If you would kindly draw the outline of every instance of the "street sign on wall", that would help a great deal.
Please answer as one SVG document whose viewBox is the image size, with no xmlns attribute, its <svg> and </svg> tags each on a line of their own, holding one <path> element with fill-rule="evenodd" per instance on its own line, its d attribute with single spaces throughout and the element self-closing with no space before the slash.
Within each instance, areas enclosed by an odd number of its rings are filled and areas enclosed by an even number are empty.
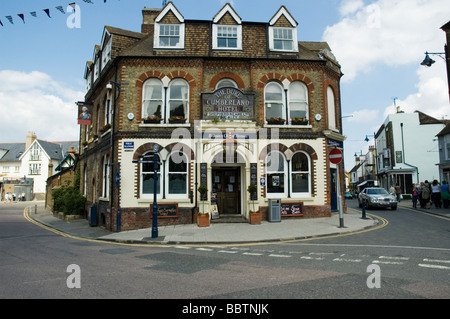
<svg viewBox="0 0 450 319">
<path fill-rule="evenodd" d="M 333 149 L 329 154 L 329 159 L 332 164 L 339 164 L 342 162 L 343 158 L 343 152 L 339 149 L 335 148 L 337 149 Z"/>
</svg>

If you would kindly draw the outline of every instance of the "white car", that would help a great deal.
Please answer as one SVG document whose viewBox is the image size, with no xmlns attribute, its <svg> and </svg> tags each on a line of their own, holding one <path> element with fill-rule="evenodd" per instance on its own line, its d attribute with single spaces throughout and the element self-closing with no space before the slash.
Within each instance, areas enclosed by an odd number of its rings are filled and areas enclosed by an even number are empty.
<svg viewBox="0 0 450 319">
<path fill-rule="evenodd" d="M 366 208 L 370 209 L 372 207 L 391 208 L 392 210 L 396 210 L 398 204 L 396 196 L 389 193 L 383 188 L 379 187 L 367 187 L 358 195 L 359 207 L 363 207 L 363 199 L 365 201 Z"/>
</svg>

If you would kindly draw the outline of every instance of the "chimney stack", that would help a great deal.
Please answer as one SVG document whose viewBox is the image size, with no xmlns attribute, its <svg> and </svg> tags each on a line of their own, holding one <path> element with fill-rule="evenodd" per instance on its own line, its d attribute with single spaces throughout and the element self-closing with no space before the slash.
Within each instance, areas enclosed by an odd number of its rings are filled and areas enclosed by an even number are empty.
<svg viewBox="0 0 450 319">
<path fill-rule="evenodd" d="M 142 12 L 143 16 L 143 22 L 141 28 L 141 33 L 148 34 L 153 33 L 154 31 L 154 27 L 155 21 L 158 15 L 161 13 L 162 9 L 143 8 Z"/>
<path fill-rule="evenodd" d="M 37 137 L 35 133 L 33 132 L 29 132 L 26 137 L 26 149 L 25 147 L 26 151 L 36 139 Z"/>
</svg>

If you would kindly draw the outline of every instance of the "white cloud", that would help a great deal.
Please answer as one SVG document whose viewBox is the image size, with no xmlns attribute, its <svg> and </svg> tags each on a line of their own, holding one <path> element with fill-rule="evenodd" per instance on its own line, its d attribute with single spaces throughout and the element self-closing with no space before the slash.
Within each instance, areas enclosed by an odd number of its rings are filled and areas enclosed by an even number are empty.
<svg viewBox="0 0 450 319">
<path fill-rule="evenodd" d="M 355 13 L 357 11 L 363 7 L 364 6 L 364 2 L 361 0 L 344 0 L 339 10 L 342 16 L 344 16 Z"/>
<path fill-rule="evenodd" d="M 78 140 L 79 130 L 77 123 L 77 109 L 75 102 L 83 99 L 84 93 L 67 88 L 64 85 L 53 80 L 49 75 L 42 72 L 35 71 L 28 73 L 11 70 L 0 70 L 0 125 L 1 131 L 0 142 L 24 142 L 26 134 L 30 131 L 36 132 L 38 138 L 51 141 Z"/>
<path fill-rule="evenodd" d="M 439 119 L 446 118 L 450 118 L 449 101 L 448 86 L 446 78 L 446 67 L 444 61 L 436 61 L 437 63 L 431 68 L 422 67 L 418 69 L 417 73 L 419 80 L 417 86 L 417 92 L 410 94 L 406 98 L 397 100 L 396 104 L 403 112 L 411 113 L 417 110 Z M 396 106 L 393 104 L 386 108 L 384 115 L 392 114 L 396 112 Z"/>
<path fill-rule="evenodd" d="M 448 7 L 448 0 L 412 0 L 404 1 L 378 0 L 367 5 L 357 0 L 348 0 L 341 3 L 340 11 L 343 16 L 342 20 L 336 24 L 327 28 L 322 38 L 329 43 L 341 65 L 345 75 L 343 81 L 347 82 L 355 79 L 360 72 L 368 72 L 379 63 L 394 66 L 420 62 L 423 57 L 424 51 L 442 50 L 445 42 L 445 33 L 439 28 L 449 20 L 448 11 L 442 9 Z"/>
<path fill-rule="evenodd" d="M 352 117 L 348 118 L 348 121 L 360 124 L 367 123 L 371 123 L 376 119 L 377 119 L 379 115 L 379 111 L 377 110 L 363 109 L 364 110 L 359 110 L 352 113 Z"/>
</svg>

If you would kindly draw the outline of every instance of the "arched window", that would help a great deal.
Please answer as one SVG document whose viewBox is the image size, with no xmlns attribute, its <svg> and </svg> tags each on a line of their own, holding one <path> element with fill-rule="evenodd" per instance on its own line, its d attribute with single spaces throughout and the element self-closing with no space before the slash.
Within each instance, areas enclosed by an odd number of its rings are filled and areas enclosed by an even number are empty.
<svg viewBox="0 0 450 319">
<path fill-rule="evenodd" d="M 288 93 L 289 105 L 289 113 L 290 111 L 289 117 L 291 120 L 295 118 L 299 119 L 304 118 L 309 119 L 308 95 L 308 91 L 307 87 L 303 82 L 295 81 L 290 84 Z"/>
<path fill-rule="evenodd" d="M 286 171 L 287 167 L 285 158 L 283 154 L 277 151 L 272 151 L 267 155 L 266 160 L 266 177 L 267 193 L 268 197 L 272 197 L 285 196 L 287 191 L 286 186 Z"/>
<path fill-rule="evenodd" d="M 176 197 L 178 198 L 183 197 L 187 197 L 188 193 L 188 161 L 187 156 L 181 152 L 177 152 L 172 154 L 168 159 L 167 164 L 167 179 L 166 177 L 167 197 L 170 198 Z"/>
<path fill-rule="evenodd" d="M 189 87 L 188 83 L 184 80 L 180 79 L 176 79 L 169 84 L 169 95 L 168 112 L 167 114 L 170 119 L 175 117 L 187 119 L 189 112 Z"/>
<path fill-rule="evenodd" d="M 164 100 L 163 87 L 162 82 L 158 79 L 149 79 L 144 83 L 143 88 L 142 114 L 142 118 L 145 119 L 149 117 L 152 118 L 163 118 L 163 111 L 162 109 L 164 104 Z"/>
<path fill-rule="evenodd" d="M 328 118 L 329 128 L 332 129 L 337 129 L 336 121 L 335 102 L 335 95 L 333 90 L 331 86 L 329 86 L 327 90 L 327 94 L 328 114 Z"/>
<path fill-rule="evenodd" d="M 310 160 L 309 156 L 305 153 L 301 152 L 296 152 L 292 158 L 291 163 L 291 192 L 293 196 L 303 194 L 310 194 Z"/>
<path fill-rule="evenodd" d="M 277 118 L 286 119 L 285 112 L 285 104 L 284 91 L 281 85 L 275 82 L 271 82 L 266 85 L 264 94 L 265 102 L 265 115 L 267 120 L 273 118 Z"/>
<path fill-rule="evenodd" d="M 235 81 L 231 80 L 232 79 L 224 78 L 226 79 L 222 79 L 217 83 L 216 87 L 216 91 L 218 89 L 227 87 L 238 88 L 238 86 Z"/>
<path fill-rule="evenodd" d="M 145 163 L 141 164 L 141 194 L 145 197 L 151 198 L 150 195 L 154 195 L 154 178 L 155 178 L 153 161 L 150 160 L 150 163 Z M 157 172 L 157 187 L 156 192 L 159 196 L 161 193 L 161 182 L 160 165 L 158 165 Z M 158 162 L 160 162 L 159 154 L 158 157 Z M 149 155 L 150 153 L 143 155 Z"/>
</svg>

